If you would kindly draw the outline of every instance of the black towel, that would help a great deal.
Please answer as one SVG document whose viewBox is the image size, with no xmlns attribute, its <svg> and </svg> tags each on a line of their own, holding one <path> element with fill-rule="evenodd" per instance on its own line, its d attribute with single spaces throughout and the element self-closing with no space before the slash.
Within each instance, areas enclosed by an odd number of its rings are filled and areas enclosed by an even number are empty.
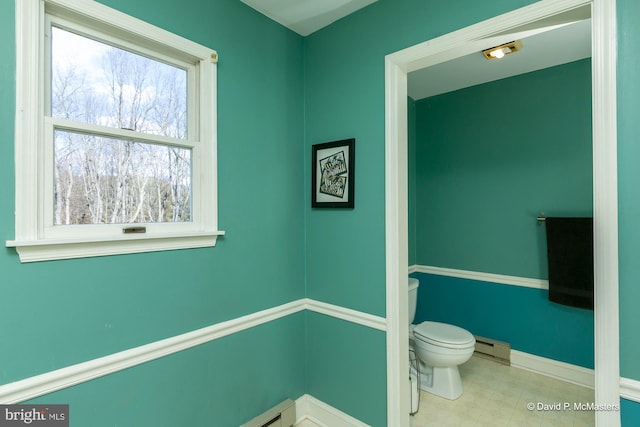
<svg viewBox="0 0 640 427">
<path fill-rule="evenodd" d="M 552 218 L 548 217 L 545 221 L 546 227 L 548 262 L 549 284 L 549 300 L 560 304 L 593 310 L 594 305 L 593 256 L 593 218 Z"/>
</svg>

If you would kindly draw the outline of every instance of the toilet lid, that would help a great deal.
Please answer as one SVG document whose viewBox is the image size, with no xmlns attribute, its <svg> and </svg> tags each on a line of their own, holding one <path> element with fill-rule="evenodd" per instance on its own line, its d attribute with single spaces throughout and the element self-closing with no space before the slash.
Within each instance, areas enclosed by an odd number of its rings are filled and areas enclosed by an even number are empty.
<svg viewBox="0 0 640 427">
<path fill-rule="evenodd" d="M 471 333 L 464 329 L 453 325 L 442 323 L 429 321 L 425 321 L 418 325 L 414 329 L 414 335 L 419 339 L 437 345 L 451 346 L 458 347 L 463 347 L 471 345 L 475 343 L 475 339 Z"/>
</svg>

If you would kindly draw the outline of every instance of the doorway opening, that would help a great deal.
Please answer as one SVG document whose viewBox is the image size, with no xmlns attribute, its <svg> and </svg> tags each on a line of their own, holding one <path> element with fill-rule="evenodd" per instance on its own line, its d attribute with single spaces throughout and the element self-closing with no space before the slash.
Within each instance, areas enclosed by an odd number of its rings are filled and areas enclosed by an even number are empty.
<svg viewBox="0 0 640 427">
<path fill-rule="evenodd" d="M 449 61 L 477 50 L 477 43 L 506 33 L 536 29 L 543 21 L 546 26 L 555 19 L 565 19 L 567 15 L 586 7 L 591 8 L 592 32 L 593 165 L 595 290 L 595 404 L 619 404 L 618 304 L 617 213 L 617 179 L 615 48 L 615 2 L 576 0 L 557 1 L 545 0 L 400 51 L 387 56 L 385 62 L 385 109 L 386 139 L 385 150 L 387 327 L 387 374 L 388 426 L 409 425 L 408 341 L 407 318 L 408 247 L 407 98 L 407 73 Z M 596 425 L 620 426 L 619 412 L 596 412 Z"/>
</svg>

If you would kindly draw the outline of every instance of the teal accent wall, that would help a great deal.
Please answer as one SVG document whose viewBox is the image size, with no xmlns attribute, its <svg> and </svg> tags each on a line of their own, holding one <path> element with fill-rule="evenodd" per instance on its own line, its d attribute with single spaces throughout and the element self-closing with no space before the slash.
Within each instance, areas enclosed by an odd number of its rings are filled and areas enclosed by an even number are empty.
<svg viewBox="0 0 640 427">
<path fill-rule="evenodd" d="M 540 279 L 548 278 L 545 228 L 535 220 L 542 211 L 548 216 L 591 216 L 593 212 L 591 106 L 591 60 L 587 59 L 480 85 L 417 101 L 416 196 L 416 264 Z"/>
<path fill-rule="evenodd" d="M 463 8 L 458 4 L 408 1 L 410 0 L 381 0 L 305 38 L 305 158 L 311 159 L 311 145 L 352 137 L 356 139 L 356 170 L 355 207 L 354 211 L 340 210 L 310 209 L 310 164 L 305 175 L 307 232 L 307 287 L 308 297 L 378 315 L 385 314 L 384 229 L 384 59 L 385 55 L 448 32 L 530 3 L 526 1 L 467 3 Z"/>
<path fill-rule="evenodd" d="M 423 2 L 412 0 L 382 0 L 304 39 L 274 23 L 235 0 L 174 2 L 169 0 L 101 0 L 106 4 L 214 48 L 219 51 L 219 175 L 220 227 L 228 232 L 214 248 L 21 265 L 13 249 L 0 250 L 1 384 L 215 323 L 305 296 L 385 317 L 384 226 L 384 55 L 535 2 L 531 0 L 502 0 L 450 2 Z M 286 363 L 297 373 L 304 366 L 304 377 L 287 377 L 287 383 L 271 384 L 268 369 L 256 369 L 243 358 L 255 348 L 233 337 L 56 393 L 56 397 L 71 403 L 83 421 L 107 416 L 111 424 L 142 420 L 142 411 L 162 410 L 170 400 L 180 401 L 172 409 L 191 421 L 189 413 L 199 404 L 221 411 L 221 425 L 237 425 L 241 418 L 238 399 L 255 379 L 265 387 L 242 403 L 248 419 L 286 395 L 295 398 L 305 391 L 377 427 L 386 425 L 385 344 L 384 333 L 307 312 L 304 356 L 295 349 L 269 348 L 260 363 L 280 373 Z M 637 77 L 640 6 L 635 0 L 617 0 L 619 25 L 618 112 L 619 122 L 621 375 L 640 381 L 640 345 L 635 338 L 640 322 L 635 309 L 640 298 L 640 274 L 635 267 L 640 237 L 638 192 L 640 153 L 638 146 L 640 88 Z M 14 1 L 0 1 L 1 54 L 0 81 L 0 181 L 0 238 L 13 239 L 13 149 L 15 70 Z M 310 145 L 349 137 L 356 137 L 356 208 L 352 211 L 310 210 Z M 170 378 L 157 387 L 184 388 L 184 377 L 171 372 L 177 370 L 196 383 L 202 372 L 195 365 L 210 362 L 203 377 L 212 384 L 198 383 L 194 395 L 178 396 L 171 390 L 147 399 L 148 383 L 166 375 Z M 299 343 L 300 330 L 285 320 L 255 331 L 280 343 Z M 623 400 L 623 425 L 633 427 L 639 404 Z M 134 407 L 120 395 L 129 386 L 137 386 L 142 405 Z M 323 350 L 321 344 L 341 346 L 329 350 L 325 359 L 308 353 Z M 210 390 L 220 401 L 212 404 L 196 393 Z M 164 425 L 156 416 L 149 425 Z M 364 416 L 364 406 L 375 409 Z"/>
<path fill-rule="evenodd" d="M 640 319 L 637 308 L 640 301 L 640 273 L 637 268 L 640 234 L 640 199 L 637 183 L 640 179 L 640 172 L 637 166 L 640 162 L 640 123 L 638 119 L 640 112 L 638 101 L 640 97 L 640 82 L 637 71 L 640 66 L 640 47 L 637 42 L 640 37 L 640 3 L 633 0 L 617 0 L 618 44 L 617 84 L 618 88 L 618 172 L 619 198 L 619 235 L 620 349 L 620 368 L 622 377 L 640 380 L 640 342 L 637 338 L 637 332 L 640 327 Z M 640 424 L 640 404 L 623 398 L 621 410 L 623 427 L 632 427 Z"/>
<path fill-rule="evenodd" d="M 594 323 L 592 311 L 548 302 L 548 290 L 529 288 L 415 272 L 412 276 L 420 281 L 415 323 L 430 320 L 453 324 L 464 328 L 476 335 L 510 343 L 512 349 L 543 357 L 592 369 L 594 365 Z"/>
<path fill-rule="evenodd" d="M 640 125 L 640 113 L 640 79 L 638 73 L 640 65 L 640 47 L 638 43 L 640 36 L 640 3 L 633 0 L 617 0 L 618 14 L 618 120 L 619 233 L 620 315 L 620 359 L 621 376 L 640 380 L 640 341 L 637 334 L 640 327 L 640 317 L 637 312 L 640 301 L 640 271 L 638 267 L 638 254 L 640 250 L 640 195 L 638 184 L 640 180 Z M 633 405 L 640 406 L 630 401 L 626 407 Z"/>
<path fill-rule="evenodd" d="M 522 0 L 473 2 L 425 2 L 410 0 L 381 0 L 305 38 L 305 159 L 311 159 L 311 145 L 352 137 L 356 139 L 355 209 L 351 211 L 310 209 L 310 165 L 306 165 L 305 186 L 307 297 L 380 316 L 386 316 L 385 291 L 385 227 L 384 148 L 385 144 L 384 109 L 384 59 L 385 55 L 528 4 L 533 1 Z M 331 402 L 349 414 L 359 414 L 361 402 L 369 402 L 368 407 L 386 406 L 384 394 L 381 390 L 363 387 L 348 376 L 343 378 L 321 374 L 334 369 L 345 370 L 351 366 L 347 355 L 354 353 L 364 358 L 383 358 L 386 354 L 385 342 L 381 339 L 376 343 L 371 343 L 364 354 L 360 342 L 344 342 L 341 349 L 342 357 L 308 363 L 308 390 L 320 400 Z M 373 370 L 371 365 L 365 363 L 359 371 L 360 378 L 385 374 Z M 376 427 L 387 425 L 382 413 L 377 413 L 375 419 L 367 418 L 367 422 Z M 323 328 L 322 334 L 330 337 L 342 327 L 337 325 Z M 358 397 L 335 399 L 346 394 Z M 359 327 L 364 335 L 367 329 Z M 310 333 L 307 339 L 316 339 Z"/>
<path fill-rule="evenodd" d="M 296 362 L 305 360 L 304 344 L 305 326 L 304 312 L 293 315 L 181 352 L 123 371 L 44 396 L 29 402 L 35 404 L 70 403 L 71 426 L 111 427 L 116 426 L 191 427 L 238 426 L 288 397 L 298 397 L 304 393 L 304 363 Z"/>
<path fill-rule="evenodd" d="M 591 60 L 586 59 L 416 101 L 415 207 L 416 264 L 540 279 L 548 278 L 545 228 L 535 220 L 542 211 L 548 216 L 592 216 Z M 417 274 L 421 280 L 416 321 L 436 320 L 459 325 L 478 335 L 508 342 L 517 350 L 593 369 L 593 311 L 562 306 L 548 301 L 548 291 L 439 276 Z M 456 310 L 444 309 L 456 306 Z"/>
<path fill-rule="evenodd" d="M 621 399 L 620 411 L 621 413 L 621 425 L 624 427 L 632 427 L 640 425 L 640 403 L 626 399 Z"/>
<path fill-rule="evenodd" d="M 640 343 L 637 332 L 640 328 L 640 318 L 637 307 L 640 302 L 640 272 L 637 267 L 640 248 L 640 195 L 637 184 L 640 180 L 640 138 L 640 103 L 640 81 L 637 70 L 640 66 L 640 47 L 638 43 L 640 36 L 640 3 L 634 0 L 617 0 L 618 40 L 617 88 L 618 100 L 618 147 L 619 247 L 620 347 L 620 368 L 622 377 L 640 380 Z M 640 424 L 640 404 L 630 400 L 622 399 L 622 427 L 632 427 Z"/>
<path fill-rule="evenodd" d="M 313 312 L 307 312 L 307 336 L 306 340 L 308 373 L 306 387 L 307 393 L 371 426 L 386 426 L 386 352 L 378 350 L 386 347 L 386 336 L 384 332 Z"/>
<path fill-rule="evenodd" d="M 236 0 L 176 2 L 172 0 L 103 0 L 105 4 L 219 51 L 218 102 L 219 227 L 228 233 L 212 248 L 21 264 L 14 249 L 0 249 L 0 367 L 0 385 L 173 336 L 302 298 L 305 294 L 303 185 L 304 73 L 302 38 Z M 297 398 L 305 392 L 304 317 L 297 316 L 262 327 L 39 399 L 44 402 L 69 403 L 77 426 L 135 425 L 142 426 L 211 425 L 210 416 L 220 417 L 219 426 L 237 426 L 285 398 Z M 0 195 L 0 240 L 14 239 L 14 172 L 15 46 L 14 1 L 0 1 L 0 33 L 3 37 L 0 66 L 0 150 Z"/>
</svg>

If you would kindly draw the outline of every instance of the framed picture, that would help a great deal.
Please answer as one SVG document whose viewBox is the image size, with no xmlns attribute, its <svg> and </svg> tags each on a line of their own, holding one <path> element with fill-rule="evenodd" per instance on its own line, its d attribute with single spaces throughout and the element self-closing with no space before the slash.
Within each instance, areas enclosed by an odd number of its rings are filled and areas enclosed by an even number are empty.
<svg viewBox="0 0 640 427">
<path fill-rule="evenodd" d="M 355 151 L 355 138 L 313 145 L 312 150 L 312 208 L 342 208 L 353 209 L 354 205 Z"/>
</svg>

